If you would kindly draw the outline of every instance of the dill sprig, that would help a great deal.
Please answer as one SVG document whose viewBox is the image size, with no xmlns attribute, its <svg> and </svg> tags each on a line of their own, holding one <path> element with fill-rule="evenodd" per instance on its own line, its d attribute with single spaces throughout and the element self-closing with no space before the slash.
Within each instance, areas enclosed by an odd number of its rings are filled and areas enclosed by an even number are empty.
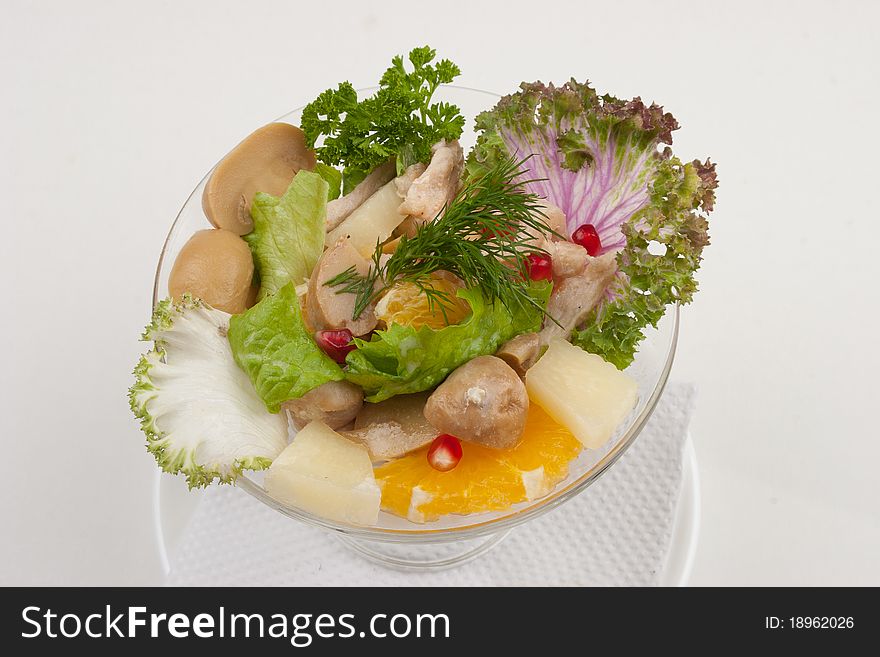
<svg viewBox="0 0 880 657">
<path fill-rule="evenodd" d="M 530 243 L 535 235 L 555 234 L 547 224 L 540 196 L 525 190 L 525 186 L 534 180 L 523 179 L 525 160 L 502 159 L 480 176 L 466 181 L 459 192 L 435 220 L 421 225 L 413 237 L 403 236 L 391 257 L 382 263 L 382 244 L 377 244 L 368 273 L 360 276 L 353 267 L 326 282 L 327 286 L 338 287 L 336 293 L 352 293 L 357 296 L 353 314 L 355 319 L 376 299 L 395 282 L 414 283 L 426 297 L 430 309 L 437 304 L 444 315 L 452 300 L 447 292 L 433 288 L 430 274 L 442 269 L 458 276 L 467 288 L 479 288 L 490 303 L 497 300 L 510 310 L 527 305 L 542 309 L 529 293 L 526 259 L 529 254 L 543 251 Z"/>
</svg>

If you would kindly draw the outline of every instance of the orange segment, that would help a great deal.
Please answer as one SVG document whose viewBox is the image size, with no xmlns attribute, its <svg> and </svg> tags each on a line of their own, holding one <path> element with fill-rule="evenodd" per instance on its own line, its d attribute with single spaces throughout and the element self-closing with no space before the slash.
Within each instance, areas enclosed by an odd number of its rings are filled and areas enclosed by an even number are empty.
<svg viewBox="0 0 880 657">
<path fill-rule="evenodd" d="M 427 447 L 374 469 L 376 479 L 382 491 L 382 505 L 385 510 L 416 522 L 435 520 L 444 514 L 467 514 L 503 510 L 519 502 L 543 496 L 567 475 L 569 463 L 581 452 L 582 445 L 569 431 L 554 421 L 536 404 L 531 404 L 523 438 L 516 447 L 505 450 L 496 450 L 464 441 L 462 459 L 456 468 L 448 472 L 435 471 L 427 462 Z"/>
<path fill-rule="evenodd" d="M 429 285 L 433 289 L 448 295 L 444 314 L 439 302 L 429 303 L 429 299 L 413 282 L 397 282 L 380 300 L 376 308 L 376 316 L 387 325 L 394 323 L 412 327 L 417 329 L 426 326 L 436 329 L 459 323 L 470 314 L 470 306 L 466 301 L 457 297 L 456 293 L 461 287 L 458 281 L 449 276 L 444 276 L 438 272 L 430 275 Z"/>
</svg>

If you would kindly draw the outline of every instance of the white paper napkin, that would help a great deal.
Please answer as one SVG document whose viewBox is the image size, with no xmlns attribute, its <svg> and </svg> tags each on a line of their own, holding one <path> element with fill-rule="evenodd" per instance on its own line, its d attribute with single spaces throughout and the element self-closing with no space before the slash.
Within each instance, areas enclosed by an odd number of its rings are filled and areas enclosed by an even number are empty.
<svg viewBox="0 0 880 657">
<path fill-rule="evenodd" d="M 695 393 L 693 385 L 670 384 L 643 432 L 632 447 L 598 481 L 570 502 L 513 530 L 497 547 L 478 559 L 458 567 L 435 572 L 406 572 L 386 568 L 359 557 L 327 532 L 282 516 L 235 487 L 216 487 L 205 494 L 170 558 L 171 570 L 165 582 L 169 585 L 283 586 L 436 585 L 444 586 L 571 585 L 658 585 L 671 543 L 674 515 L 682 484 L 682 455 Z"/>
</svg>

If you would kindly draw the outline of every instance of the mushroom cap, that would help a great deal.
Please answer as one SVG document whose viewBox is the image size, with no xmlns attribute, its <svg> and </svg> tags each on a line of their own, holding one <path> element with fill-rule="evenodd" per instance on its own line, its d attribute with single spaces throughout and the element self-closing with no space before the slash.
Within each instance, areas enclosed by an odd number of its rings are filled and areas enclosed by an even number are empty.
<svg viewBox="0 0 880 657">
<path fill-rule="evenodd" d="M 304 134 L 298 127 L 284 123 L 271 123 L 256 130 L 243 140 L 218 163 L 205 186 L 202 198 L 203 209 L 211 224 L 242 236 L 254 230 L 250 212 L 250 205 L 255 193 L 259 191 L 276 196 L 283 195 L 297 172 L 302 169 L 314 170 L 316 163 L 315 153 L 307 148 Z"/>
<path fill-rule="evenodd" d="M 504 343 L 498 350 L 495 355 L 506 363 L 522 378 L 530 367 L 536 362 L 541 350 L 541 341 L 537 333 L 532 332 L 519 335 Z"/>
<path fill-rule="evenodd" d="M 296 428 L 301 429 L 311 421 L 320 420 L 335 430 L 345 426 L 354 420 L 363 405 L 364 391 L 358 386 L 346 381 L 329 381 L 313 389 L 298 399 L 288 400 L 282 404 L 282 408 L 289 412 Z"/>
<path fill-rule="evenodd" d="M 244 240 L 233 232 L 221 229 L 205 229 L 194 234 L 181 249 L 171 271 L 168 284 L 170 294 L 177 299 L 187 292 L 215 308 L 232 314 L 241 313 L 247 308 L 254 272 L 253 259 L 249 248 Z"/>
<path fill-rule="evenodd" d="M 430 395 L 424 410 L 425 419 L 441 433 L 445 433 L 492 448 L 503 449 L 515 446 L 524 433 L 529 404 L 529 400 L 524 384 L 511 367 L 502 360 L 493 356 L 480 356 L 460 366 Z"/>
</svg>

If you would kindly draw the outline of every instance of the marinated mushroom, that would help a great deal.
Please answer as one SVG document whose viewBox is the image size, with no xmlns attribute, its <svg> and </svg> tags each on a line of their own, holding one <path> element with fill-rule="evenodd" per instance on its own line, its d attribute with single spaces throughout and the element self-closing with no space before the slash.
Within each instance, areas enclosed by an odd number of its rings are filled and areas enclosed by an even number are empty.
<svg viewBox="0 0 880 657">
<path fill-rule="evenodd" d="M 257 299 L 259 294 L 260 286 L 258 282 L 252 281 L 245 303 L 246 308 L 251 308 L 257 303 Z"/>
<path fill-rule="evenodd" d="M 365 403 L 355 419 L 354 429 L 340 432 L 346 437 L 367 447 L 372 460 L 377 461 L 397 458 L 428 444 L 437 436 L 437 432 L 427 421 L 424 416 L 424 410 L 429 392 L 404 395 L 398 395 L 382 402 L 374 403 Z"/>
<path fill-rule="evenodd" d="M 309 281 L 305 307 L 308 325 L 315 331 L 333 329 L 349 329 L 354 336 L 364 335 L 376 327 L 377 321 L 373 306 L 367 307 L 357 319 L 353 319 L 356 295 L 352 293 L 337 293 L 337 288 L 326 285 L 328 281 L 353 267 L 357 274 L 366 275 L 369 269 L 369 263 L 350 243 L 348 239 L 342 238 L 322 255 L 315 267 Z"/>
<path fill-rule="evenodd" d="M 295 427 L 300 429 L 313 420 L 320 420 L 332 429 L 338 429 L 351 423 L 362 407 L 364 395 L 360 387 L 346 381 L 331 381 L 318 386 L 298 399 L 288 400 L 282 404 L 282 409 L 288 411 Z"/>
<path fill-rule="evenodd" d="M 524 384 L 514 371 L 502 360 L 493 356 L 480 356 L 457 368 L 430 396 L 424 410 L 425 418 L 440 433 L 445 433 L 492 448 L 501 449 L 515 446 L 522 436 L 526 424 L 529 402 Z"/>
<path fill-rule="evenodd" d="M 185 292 L 198 297 L 214 308 L 233 314 L 240 313 L 247 309 L 250 296 L 254 270 L 252 255 L 245 241 L 234 233 L 221 229 L 206 229 L 195 233 L 182 248 L 171 270 L 168 286 L 171 297 L 180 298 Z"/>
<path fill-rule="evenodd" d="M 541 342 L 538 334 L 533 332 L 522 334 L 513 338 L 501 346 L 495 355 L 506 362 L 521 378 L 526 372 L 537 360 L 541 350 Z"/>
<path fill-rule="evenodd" d="M 203 211 L 215 227 L 226 229 L 238 235 L 244 235 L 254 230 L 250 212 L 250 203 L 257 190 L 280 197 L 286 191 L 296 173 L 301 169 L 314 170 L 316 163 L 315 153 L 307 148 L 303 132 L 295 126 L 284 123 L 271 123 L 260 128 L 247 137 L 225 156 L 215 168 L 204 189 L 202 200 Z"/>
</svg>

